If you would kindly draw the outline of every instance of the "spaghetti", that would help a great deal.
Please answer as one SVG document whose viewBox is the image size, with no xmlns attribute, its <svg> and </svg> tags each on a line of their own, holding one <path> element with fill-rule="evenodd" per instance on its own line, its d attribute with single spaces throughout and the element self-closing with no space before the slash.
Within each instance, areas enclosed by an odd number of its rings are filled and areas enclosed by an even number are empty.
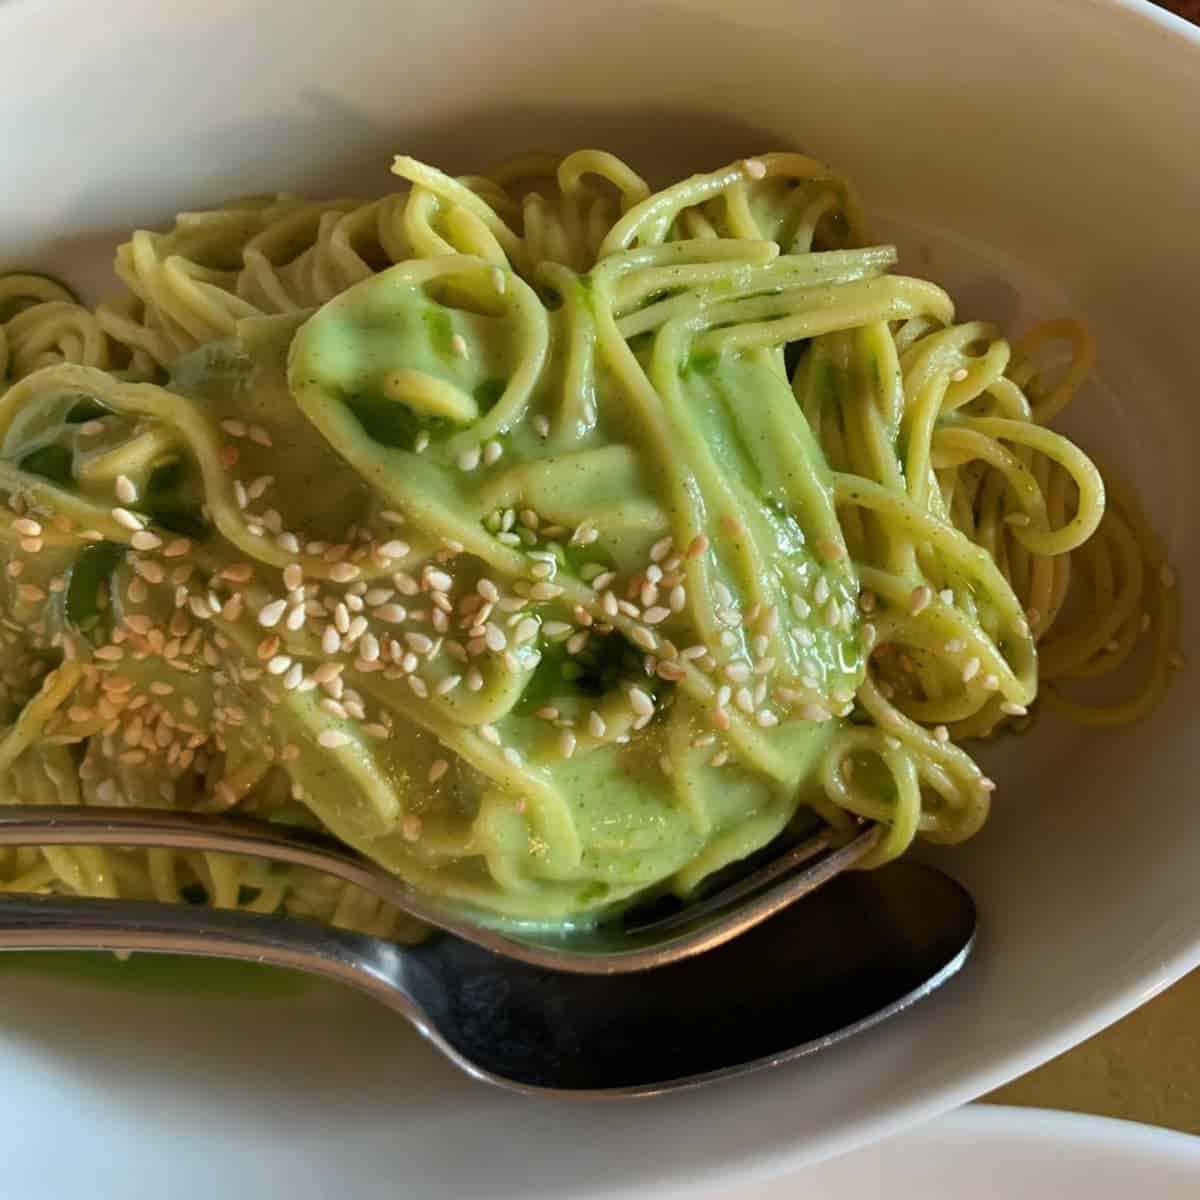
<svg viewBox="0 0 1200 1200">
<path fill-rule="evenodd" d="M 850 184 L 797 153 L 748 159 L 655 192 L 611 154 L 584 151 L 457 179 L 403 156 L 393 166 L 408 188 L 366 205 L 274 195 L 180 216 L 169 233 L 136 232 L 116 257 L 125 298 L 90 311 L 57 283 L 32 274 L 0 276 L 0 548 L 4 795 L 27 802 L 164 805 L 318 823 L 433 895 L 523 921 L 585 919 L 656 888 L 685 892 L 796 823 L 817 818 L 846 833 L 860 817 L 887 827 L 874 862 L 900 855 L 915 837 L 961 841 L 985 821 L 993 786 L 959 743 L 1027 724 L 1035 699 L 1094 726 L 1136 720 L 1161 696 L 1175 655 L 1176 597 L 1169 566 L 1126 488 L 1049 427 L 1091 366 L 1091 341 L 1076 322 L 1045 323 L 1013 347 L 986 323 L 955 324 L 952 300 L 935 284 L 890 273 L 895 250 L 872 244 Z M 305 914 L 395 936 L 398 918 L 371 898 L 333 881 L 216 855 L 28 847 L 0 859 L 0 888 L 183 899 Z M 1149 631 L 1149 677 L 1131 699 L 1106 707 L 1068 696 L 1062 685 L 1119 670 Z"/>
</svg>

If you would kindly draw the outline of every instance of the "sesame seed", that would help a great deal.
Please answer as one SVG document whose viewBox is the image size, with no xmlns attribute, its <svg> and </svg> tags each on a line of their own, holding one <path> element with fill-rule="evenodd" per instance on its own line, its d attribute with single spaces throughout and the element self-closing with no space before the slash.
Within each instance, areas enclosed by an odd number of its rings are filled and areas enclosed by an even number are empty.
<svg viewBox="0 0 1200 1200">
<path fill-rule="evenodd" d="M 1171 589 L 1175 587 L 1177 582 L 1177 577 L 1175 572 L 1171 566 L 1164 563 L 1159 570 L 1159 577 L 1161 585 L 1167 589 Z"/>
<path fill-rule="evenodd" d="M 140 530 L 132 535 L 130 543 L 133 548 L 140 551 L 152 551 L 162 546 L 162 540 L 153 533 L 147 530 Z"/>
<path fill-rule="evenodd" d="M 357 577 L 360 573 L 359 568 L 349 563 L 339 562 L 332 566 L 329 573 L 331 579 L 337 582 L 347 582 Z"/>
<path fill-rule="evenodd" d="M 522 758 L 518 751 L 512 747 L 507 747 L 503 750 L 502 755 L 508 765 L 515 768 L 520 768 L 522 765 Z"/>
<path fill-rule="evenodd" d="M 659 563 L 669 555 L 673 547 L 673 537 L 667 536 L 654 543 L 650 550 L 650 557 L 652 562 Z"/>
<path fill-rule="evenodd" d="M 425 681 L 415 674 L 411 674 L 406 678 L 411 691 L 420 699 L 427 699 L 429 694 Z"/>
<path fill-rule="evenodd" d="M 577 744 L 577 738 L 575 733 L 569 729 L 563 729 L 560 734 L 559 739 L 559 752 L 562 758 L 571 758 L 576 750 Z"/>
<path fill-rule="evenodd" d="M 978 781 L 977 785 L 980 791 L 985 793 L 989 793 L 995 790 L 996 786 L 995 782 L 986 776 L 982 776 Z"/>
<path fill-rule="evenodd" d="M 372 633 L 368 632 L 363 634 L 358 647 L 358 652 L 361 659 L 366 662 L 373 662 L 378 661 L 380 654 L 380 645 L 378 640 Z"/>
<path fill-rule="evenodd" d="M 37 521 L 26 517 L 16 518 L 12 523 L 12 527 L 14 531 L 23 536 L 29 538 L 35 538 L 42 534 L 43 530 L 42 525 Z"/>
<path fill-rule="evenodd" d="M 339 634 L 334 626 L 328 625 L 323 632 L 321 642 L 321 647 L 323 652 L 329 655 L 337 653 L 340 648 L 341 639 Z"/>
<path fill-rule="evenodd" d="M 954 605 L 954 593 L 952 589 L 946 588 L 939 592 L 939 598 L 942 603 L 948 606 Z"/>
<path fill-rule="evenodd" d="M 1004 517 L 1005 523 L 1015 527 L 1025 527 L 1031 525 L 1031 519 L 1026 513 L 1010 513 Z"/>
<path fill-rule="evenodd" d="M 261 608 L 257 618 L 259 625 L 265 628 L 273 628 L 283 616 L 287 606 L 285 599 L 279 599 L 269 603 Z"/>
<path fill-rule="evenodd" d="M 124 652 L 119 646 L 111 645 L 107 645 L 99 648 L 94 652 L 94 656 L 99 659 L 107 661 L 121 661 L 124 657 Z"/>
<path fill-rule="evenodd" d="M 493 623 L 489 621 L 485 627 L 484 637 L 487 648 L 494 653 L 499 653 L 507 648 L 507 638 L 502 629 Z"/>
<path fill-rule="evenodd" d="M 1041 612 L 1036 608 L 1029 608 L 1026 612 L 1026 616 L 1027 620 L 1030 625 L 1038 625 L 1041 620 Z"/>
<path fill-rule="evenodd" d="M 479 465 L 481 457 L 481 450 L 479 446 L 474 446 L 462 452 L 458 457 L 457 464 L 460 470 L 464 472 L 470 472 L 475 470 Z"/>
<path fill-rule="evenodd" d="M 243 583 L 249 582 L 253 577 L 253 568 L 247 563 L 232 565 L 223 569 L 220 573 L 220 577 L 232 582 Z"/>
<path fill-rule="evenodd" d="M 823 539 L 817 543 L 816 549 L 820 557 L 830 562 L 839 561 L 844 557 L 844 551 L 840 545 L 828 539 Z"/>
<path fill-rule="evenodd" d="M 1141 615 L 1139 626 L 1139 632 L 1144 634 L 1151 628 L 1151 615 L 1147 612 Z"/>
<path fill-rule="evenodd" d="M 181 557 L 191 552 L 192 544 L 189 538 L 176 538 L 167 544 L 162 551 L 164 557 L 172 558 Z"/>
<path fill-rule="evenodd" d="M 220 428 L 231 437 L 238 438 L 244 437 L 247 431 L 245 423 L 241 421 L 233 419 L 228 419 L 220 421 Z"/>
<path fill-rule="evenodd" d="M 424 575 L 424 581 L 429 588 L 436 591 L 448 591 L 453 585 L 452 577 L 443 571 L 435 570 L 427 570 Z"/>
<path fill-rule="evenodd" d="M 124 507 L 114 507 L 111 511 L 111 515 L 115 521 L 125 529 L 133 531 L 141 530 L 144 526 L 142 519 Z"/>
<path fill-rule="evenodd" d="M 285 531 L 278 534 L 275 540 L 276 544 L 282 549 L 289 553 L 298 553 L 300 550 L 300 544 L 298 539 L 295 534 L 289 531 Z"/>
<path fill-rule="evenodd" d="M 909 602 L 909 613 L 915 617 L 925 610 L 933 601 L 933 592 L 931 588 L 925 585 L 919 585 L 910 593 Z"/>
<path fill-rule="evenodd" d="M 561 595 L 564 589 L 560 586 L 544 581 L 540 581 L 532 585 L 529 593 L 531 598 L 538 601 L 546 601 L 554 599 Z"/>
<path fill-rule="evenodd" d="M 240 480 L 233 480 L 233 488 L 236 504 L 239 509 L 244 510 L 247 506 L 249 502 L 248 494 L 244 483 Z"/>
<path fill-rule="evenodd" d="M 292 665 L 283 678 L 283 687 L 287 690 L 293 690 L 300 686 L 304 676 L 303 664 L 297 662 Z"/>
<path fill-rule="evenodd" d="M 1018 716 L 1022 716 L 1027 715 L 1028 710 L 1025 706 L 1014 702 L 1005 701 L 1000 706 L 1000 710 L 1007 715 Z"/>
<path fill-rule="evenodd" d="M 251 441 L 263 447 L 270 448 L 273 444 L 270 434 L 262 427 L 258 425 L 251 425 L 247 431 L 247 435 Z"/>
<path fill-rule="evenodd" d="M 825 607 L 823 614 L 823 621 L 832 628 L 836 627 L 840 624 L 842 616 L 841 608 L 836 599 L 831 597 Z"/>
<path fill-rule="evenodd" d="M 470 691 L 477 692 L 482 689 L 484 682 L 482 675 L 476 668 L 472 668 L 467 672 L 466 679 L 466 685 Z"/>
<path fill-rule="evenodd" d="M 402 559 L 410 553 L 411 548 L 409 544 L 401 540 L 393 539 L 382 544 L 377 552 L 384 557 L 394 559 Z"/>
<path fill-rule="evenodd" d="M 539 414 L 533 417 L 533 425 L 535 432 L 540 438 L 544 439 L 548 437 L 550 432 L 550 424 L 548 418 L 543 414 Z"/>
<path fill-rule="evenodd" d="M 659 624 L 668 618 L 671 614 L 671 608 L 660 606 L 653 606 L 646 609 L 642 615 L 642 619 L 646 624 L 651 625 Z"/>
<path fill-rule="evenodd" d="M 955 382 L 960 382 L 966 379 L 968 375 L 966 368 L 960 367 L 951 373 L 950 379 Z"/>
<path fill-rule="evenodd" d="M 334 749 L 346 746 L 351 743 L 351 738 L 346 734 L 337 730 L 325 729 L 318 736 L 318 742 L 323 748 Z"/>
<path fill-rule="evenodd" d="M 815 583 L 813 593 L 813 600 L 818 605 L 824 605 L 830 596 L 830 590 L 828 581 L 824 576 L 820 576 Z"/>
<path fill-rule="evenodd" d="M 823 722 L 829 720 L 831 715 L 823 706 L 812 703 L 808 703 L 801 706 L 800 713 L 805 720 L 813 722 Z"/>
<path fill-rule="evenodd" d="M 338 701 L 330 697 L 325 697 L 320 702 L 320 708 L 334 716 L 344 720 L 349 716 L 344 706 Z"/>
<path fill-rule="evenodd" d="M 639 687 L 631 687 L 628 693 L 629 704 L 635 715 L 639 717 L 647 717 L 653 715 L 655 709 L 652 697 Z"/>
<path fill-rule="evenodd" d="M 269 674 L 274 675 L 283 675 L 290 669 L 293 664 L 293 659 L 287 655 L 277 655 L 270 658 L 266 668 Z M 278 638 L 270 640 L 276 645 L 278 645 Z"/>
<path fill-rule="evenodd" d="M 364 617 L 359 615 L 352 618 L 349 628 L 344 636 L 346 641 L 351 644 L 361 638 L 368 628 L 368 620 Z"/>
<path fill-rule="evenodd" d="M 965 642 L 960 639 L 952 639 L 944 644 L 944 651 L 949 654 L 957 654 L 962 652 L 965 648 Z"/>
<path fill-rule="evenodd" d="M 811 607 L 805 599 L 797 593 L 792 593 L 789 597 L 789 602 L 794 616 L 801 620 L 807 619 L 811 614 Z"/>
<path fill-rule="evenodd" d="M 450 347 L 453 354 L 464 359 L 467 358 L 469 353 L 466 341 L 461 334 L 455 333 L 450 340 Z"/>
<path fill-rule="evenodd" d="M 767 173 L 766 165 L 759 159 L 755 158 L 750 158 L 743 161 L 742 167 L 745 173 L 750 179 L 757 180 L 761 180 L 765 178 Z"/>
<path fill-rule="evenodd" d="M 483 739 L 491 744 L 498 746 L 501 744 L 501 738 L 499 733 L 492 724 L 484 724 L 478 727 L 479 734 Z"/>
<path fill-rule="evenodd" d="M 945 725 L 939 724 L 933 728 L 933 737 L 940 743 L 947 743 L 950 737 L 948 729 Z"/>
<path fill-rule="evenodd" d="M 1167 657 L 1167 663 L 1173 670 L 1180 671 L 1184 669 L 1186 665 L 1186 660 L 1183 654 L 1177 650 L 1172 650 Z"/>
<path fill-rule="evenodd" d="M 503 451 L 503 447 L 499 441 L 493 439 L 486 443 L 483 449 L 482 455 L 482 459 L 485 465 L 493 465 L 502 457 Z"/>
<path fill-rule="evenodd" d="M 449 768 L 449 764 L 447 760 L 443 758 L 439 758 L 433 762 L 428 773 L 427 779 L 429 784 L 435 784 L 445 775 Z"/>
<path fill-rule="evenodd" d="M 985 691 L 993 692 L 999 690 L 1000 685 L 1000 681 L 998 676 L 994 674 L 986 674 L 982 680 L 982 686 Z"/>
<path fill-rule="evenodd" d="M 38 603 L 46 600 L 46 593 L 40 588 L 32 584 L 24 583 L 17 588 L 19 598 L 26 603 Z"/>
<path fill-rule="evenodd" d="M 964 683 L 968 682 L 978 674 L 981 665 L 979 659 L 974 657 L 967 660 L 962 671 L 962 678 Z"/>
</svg>

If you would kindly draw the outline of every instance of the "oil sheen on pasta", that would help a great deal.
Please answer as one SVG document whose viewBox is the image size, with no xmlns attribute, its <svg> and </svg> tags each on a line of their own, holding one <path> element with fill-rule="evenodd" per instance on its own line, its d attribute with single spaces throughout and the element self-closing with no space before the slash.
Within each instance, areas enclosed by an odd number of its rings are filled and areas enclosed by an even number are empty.
<svg viewBox="0 0 1200 1200">
<path fill-rule="evenodd" d="M 0 277 L 0 558 L 3 562 L 3 794 L 13 800 L 229 809 L 324 827 L 432 895 L 505 917 L 544 921 L 586 918 L 649 890 L 689 890 L 798 822 L 823 821 L 848 834 L 863 817 L 887 827 L 875 862 L 900 854 L 916 836 L 960 841 L 983 824 L 993 787 L 958 742 L 1027 723 L 1037 694 L 1091 723 L 1117 724 L 1142 714 L 1164 688 L 1176 624 L 1171 574 L 1129 496 L 1065 438 L 1047 429 L 1090 365 L 1087 335 L 1070 321 L 1041 326 L 1014 348 L 986 323 L 955 324 L 952 300 L 934 284 L 893 273 L 895 250 L 871 244 L 850 185 L 821 164 L 795 154 L 767 154 L 653 192 L 630 168 L 604 152 L 585 151 L 456 179 L 405 157 L 393 167 L 409 188 L 367 205 L 276 196 L 182 216 L 168 234 L 137 232 L 116 256 L 125 299 L 88 311 L 57 283 L 30 274 Z M 181 899 L 311 915 L 378 932 L 400 934 L 396 915 L 353 888 L 312 875 L 219 856 L 33 847 L 0 859 L 0 887 Z M 1132 700 L 1104 708 L 1059 695 L 1059 682 L 1116 668 L 1146 633 L 1150 676 Z M 1065 346 L 1066 371 L 1042 370 L 1039 355 Z"/>
</svg>

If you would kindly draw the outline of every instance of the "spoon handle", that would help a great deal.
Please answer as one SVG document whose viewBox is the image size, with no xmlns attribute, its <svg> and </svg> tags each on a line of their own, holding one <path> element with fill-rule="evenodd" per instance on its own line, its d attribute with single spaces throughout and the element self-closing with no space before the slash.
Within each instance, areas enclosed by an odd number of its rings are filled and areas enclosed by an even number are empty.
<svg viewBox="0 0 1200 1200">
<path fill-rule="evenodd" d="M 358 989 L 420 1024 L 420 1011 L 405 984 L 407 961 L 404 947 L 369 936 L 321 924 L 279 916 L 168 903 L 70 896 L 13 894 L 0 897 L 0 950 L 48 951 L 55 950 L 138 952 L 210 957 L 292 969 L 332 979 Z"/>
</svg>

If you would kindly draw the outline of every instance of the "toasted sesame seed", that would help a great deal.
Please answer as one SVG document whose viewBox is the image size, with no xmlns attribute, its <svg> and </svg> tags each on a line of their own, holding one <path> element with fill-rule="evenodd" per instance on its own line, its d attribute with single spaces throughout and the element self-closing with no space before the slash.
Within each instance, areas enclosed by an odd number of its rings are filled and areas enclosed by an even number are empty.
<svg viewBox="0 0 1200 1200">
<path fill-rule="evenodd" d="M 843 548 L 837 543 L 827 539 L 822 539 L 816 544 L 816 549 L 820 557 L 829 562 L 840 561 L 845 555 Z"/>
<path fill-rule="evenodd" d="M 136 531 L 144 529 L 144 523 L 142 519 L 124 507 L 114 507 L 111 511 L 111 515 L 116 522 L 127 530 Z"/>
<path fill-rule="evenodd" d="M 650 550 L 650 557 L 652 562 L 656 563 L 660 563 L 670 554 L 673 547 L 673 537 L 667 536 L 654 543 Z"/>
<path fill-rule="evenodd" d="M 94 651 L 94 657 L 107 661 L 121 661 L 124 657 L 124 652 L 119 646 L 113 645 L 106 645 L 100 647 Z"/>
<path fill-rule="evenodd" d="M 256 425 L 252 425 L 247 430 L 247 435 L 252 442 L 264 447 L 269 448 L 274 444 L 270 435 L 263 427 Z"/>
<path fill-rule="evenodd" d="M 646 624 L 651 625 L 659 624 L 671 616 L 671 609 L 663 606 L 653 606 L 646 609 L 642 615 L 642 619 Z"/>
<path fill-rule="evenodd" d="M 281 620 L 287 607 L 286 600 L 278 599 L 267 604 L 260 609 L 257 619 L 259 624 L 265 628 L 273 628 Z"/>
<path fill-rule="evenodd" d="M 398 539 L 392 539 L 382 544 L 378 551 L 382 556 L 393 559 L 403 559 L 410 553 L 411 548 L 408 543 Z"/>
<path fill-rule="evenodd" d="M 25 517 L 19 517 L 12 522 L 12 527 L 15 532 L 27 538 L 36 538 L 42 534 L 43 528 L 39 522 L 33 519 Z"/>
<path fill-rule="evenodd" d="M 915 617 L 925 610 L 933 601 L 933 590 L 926 585 L 920 585 L 912 590 L 909 597 L 909 613 Z"/>
<path fill-rule="evenodd" d="M 147 530 L 140 530 L 132 534 L 130 543 L 133 548 L 140 551 L 151 551 L 162 547 L 162 540 L 155 534 Z"/>
<path fill-rule="evenodd" d="M 47 595 L 43 589 L 32 584 L 24 583 L 19 585 L 17 590 L 19 598 L 26 603 L 39 603 L 45 600 Z"/>
<path fill-rule="evenodd" d="M 346 734 L 340 731 L 332 729 L 325 729 L 318 736 L 318 742 L 323 748 L 334 749 L 346 746 L 351 743 L 351 738 Z"/>
<path fill-rule="evenodd" d="M 359 568 L 349 563 L 343 562 L 338 562 L 331 567 L 329 572 L 330 578 L 336 582 L 347 582 L 356 578 L 360 573 Z"/>
</svg>

